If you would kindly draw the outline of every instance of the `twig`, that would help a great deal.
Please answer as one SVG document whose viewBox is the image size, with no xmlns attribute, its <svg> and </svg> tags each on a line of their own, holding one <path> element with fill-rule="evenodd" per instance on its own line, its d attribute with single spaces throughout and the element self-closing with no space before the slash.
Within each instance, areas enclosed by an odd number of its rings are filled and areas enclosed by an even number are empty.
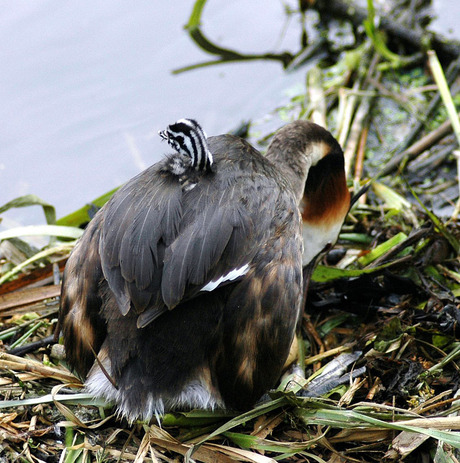
<svg viewBox="0 0 460 463">
<path fill-rule="evenodd" d="M 358 147 L 355 164 L 354 185 L 355 191 L 357 191 L 360 184 L 364 166 L 365 150 L 369 129 L 367 122 L 362 130 L 359 142 Z M 365 204 L 366 200 L 366 196 L 367 190 L 366 190 L 355 199 L 359 200 L 360 204 Z"/>
<path fill-rule="evenodd" d="M 26 371 L 37 374 L 44 377 L 50 377 L 68 383 L 78 383 L 79 381 L 75 376 L 70 373 L 60 369 L 43 365 L 39 362 L 29 359 L 22 358 L 17 356 L 5 353 L 0 353 L 0 368 L 10 369 L 14 371 Z"/>
<path fill-rule="evenodd" d="M 42 347 L 44 347 L 54 342 L 54 334 L 41 339 L 27 344 L 23 346 L 13 348 L 8 351 L 8 354 L 18 356 L 22 356 L 26 354 L 34 351 Z"/>
<path fill-rule="evenodd" d="M 374 96 L 363 96 L 361 101 L 356 111 L 348 140 L 344 150 L 345 164 L 345 170 L 347 174 L 350 172 L 353 157 L 357 151 L 358 144 L 361 137 L 361 133 L 370 113 L 371 106 L 374 100 Z M 364 90 L 367 90 L 370 85 L 370 77 L 374 80 L 380 79 L 380 72 L 375 70 L 379 60 L 379 56 L 374 53 L 371 60 L 367 73 L 367 77 L 364 82 Z"/>
<path fill-rule="evenodd" d="M 441 102 L 441 96 L 439 92 L 436 92 L 425 111 L 425 120 L 421 121 L 419 120 L 415 122 L 410 132 L 401 143 L 398 149 L 399 152 L 406 150 L 417 138 L 424 127 L 425 127 L 426 121 L 430 120 Z M 460 55 L 456 60 L 451 63 L 448 68 L 446 74 L 447 84 L 452 87 L 460 72 Z"/>
<path fill-rule="evenodd" d="M 345 164 L 345 170 L 348 176 L 351 169 L 353 158 L 357 150 L 357 148 L 361 135 L 362 130 L 366 120 L 369 116 L 372 100 L 370 97 L 364 97 L 361 102 L 356 112 L 350 132 L 347 143 L 344 150 Z"/>
<path fill-rule="evenodd" d="M 209 40 L 203 33 L 201 29 L 201 18 L 204 7 L 207 0 L 196 1 L 186 28 L 191 38 L 201 49 L 210 54 L 218 56 L 219 59 L 182 67 L 174 70 L 172 74 L 176 74 L 195 69 L 227 62 L 261 60 L 272 60 L 282 62 L 284 69 L 290 64 L 294 57 L 293 55 L 287 52 L 279 54 L 275 53 L 253 54 L 244 54 L 217 45 Z"/>
<path fill-rule="evenodd" d="M 29 273 L 20 275 L 15 279 L 11 281 L 8 281 L 0 285 L 0 295 L 12 292 L 22 288 L 36 286 L 42 286 L 53 281 L 54 264 L 49 264 L 44 267 L 35 269 Z M 64 268 L 67 261 L 67 257 L 58 261 L 59 271 L 63 271 Z"/>
<path fill-rule="evenodd" d="M 313 356 L 311 356 L 305 359 L 305 365 L 310 365 L 321 361 L 329 357 L 351 351 L 352 346 L 348 345 L 346 346 L 339 346 L 337 347 Z"/>
<path fill-rule="evenodd" d="M 369 95 L 366 91 L 369 86 L 369 77 L 361 78 L 354 82 L 353 90 L 353 94 L 347 102 L 347 106 L 343 111 L 343 120 L 340 118 L 341 124 L 338 139 L 339 143 L 344 147 L 345 169 L 347 176 L 350 174 L 351 167 L 365 121 L 369 115 L 371 103 L 373 100 L 373 94 Z M 368 66 L 367 63 L 368 59 L 360 64 L 361 75 L 373 76 L 379 59 L 377 54 L 373 53 Z M 356 102 L 357 95 L 360 88 L 361 88 L 360 94 L 362 98 L 353 117 L 353 113 Z M 370 56 L 371 49 L 370 41 L 366 46 L 366 51 L 363 55 L 366 59 Z M 374 78 L 379 79 L 379 72 Z M 350 129 L 350 123 L 353 118 L 353 121 Z"/>
<path fill-rule="evenodd" d="M 392 20 L 387 16 L 382 15 L 380 18 L 379 29 L 385 32 L 399 41 L 411 46 L 418 50 L 423 51 L 428 38 L 431 39 L 431 46 L 442 58 L 446 58 L 450 60 L 455 59 L 460 55 L 460 43 L 453 41 L 449 41 L 433 33 L 421 32 L 412 28 L 406 27 L 400 23 Z M 349 21 L 356 27 L 360 27 L 368 17 L 367 9 L 359 7 L 358 5 L 350 0 L 345 1 L 341 0 L 317 0 L 313 3 L 312 7 L 319 11 L 321 14 L 345 19 Z"/>
<path fill-rule="evenodd" d="M 437 128 L 413 144 L 413 145 L 403 152 L 393 157 L 384 168 L 379 175 L 379 177 L 385 176 L 395 171 L 404 162 L 408 162 L 433 145 L 443 138 L 452 131 L 452 125 L 450 120 L 447 120 Z"/>
<path fill-rule="evenodd" d="M 359 89 L 361 84 L 361 80 L 357 80 L 353 85 L 352 91 L 348 94 L 344 89 L 339 89 L 339 119 L 340 123 L 339 130 L 337 137 L 340 145 L 344 146 L 348 136 L 352 119 L 353 113 L 355 109 L 357 100 L 357 96 L 356 94 Z"/>
<path fill-rule="evenodd" d="M 75 243 L 71 244 L 67 243 L 65 244 L 61 244 L 55 247 L 46 249 L 39 252 L 30 258 L 26 260 L 9 271 L 0 277 L 0 284 L 2 284 L 14 276 L 30 264 L 34 263 L 41 259 L 55 254 L 66 253 L 71 251 Z"/>
<path fill-rule="evenodd" d="M 25 289 L 20 291 L 12 292 L 8 294 L 0 295 L 0 313 L 15 307 L 23 306 L 41 301 L 47 299 L 58 297 L 60 294 L 60 285 L 53 285 L 42 287 Z"/>
<path fill-rule="evenodd" d="M 428 418 L 417 418 L 409 420 L 399 421 L 395 423 L 401 426 L 401 425 L 416 426 L 422 428 L 427 428 L 441 430 L 460 430 L 460 417 L 430 417 Z"/>
<path fill-rule="evenodd" d="M 457 220 L 458 216 L 460 213 L 460 151 L 458 150 L 454 150 L 454 155 L 456 158 L 457 164 L 457 168 L 458 176 L 457 174 L 458 179 L 459 193 L 459 197 L 456 204 L 454 211 L 452 215 L 452 220 Z"/>
</svg>

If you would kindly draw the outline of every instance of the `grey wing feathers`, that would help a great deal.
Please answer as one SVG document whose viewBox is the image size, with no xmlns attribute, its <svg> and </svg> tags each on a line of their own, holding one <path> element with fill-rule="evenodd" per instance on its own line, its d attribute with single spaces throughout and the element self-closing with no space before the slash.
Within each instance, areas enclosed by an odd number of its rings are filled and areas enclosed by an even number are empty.
<svg viewBox="0 0 460 463">
<path fill-rule="evenodd" d="M 263 176 L 264 185 L 258 187 L 266 193 L 254 195 L 252 190 L 244 191 L 239 181 L 221 183 L 217 172 L 212 179 L 206 176 L 190 191 L 183 191 L 177 178 L 162 172 L 154 166 L 138 176 L 135 186 L 131 181 L 108 204 L 99 248 L 103 272 L 123 314 L 133 309 L 139 314 L 138 327 L 145 326 L 165 311 L 198 294 L 203 286 L 249 263 L 269 230 L 271 216 L 268 204 L 276 191 L 276 182 L 270 182 Z"/>
<path fill-rule="evenodd" d="M 127 314 L 132 305 L 138 314 L 152 304 L 162 306 L 159 295 L 163 262 L 164 250 L 174 239 L 177 234 L 182 213 L 181 194 L 180 186 L 170 178 L 163 176 L 154 166 L 137 177 L 142 186 L 131 181 L 116 194 L 107 208 L 103 232 L 99 247 L 104 275 L 108 282 L 122 313 Z"/>
<path fill-rule="evenodd" d="M 183 297 L 187 284 L 202 286 L 212 279 L 218 271 L 217 265 L 237 226 L 231 219 L 231 213 L 224 208 L 219 207 L 216 203 L 212 208 L 208 208 L 191 226 L 187 228 L 167 250 L 165 257 L 165 265 L 162 283 L 162 292 L 163 298 L 168 307 L 175 307 Z"/>
</svg>

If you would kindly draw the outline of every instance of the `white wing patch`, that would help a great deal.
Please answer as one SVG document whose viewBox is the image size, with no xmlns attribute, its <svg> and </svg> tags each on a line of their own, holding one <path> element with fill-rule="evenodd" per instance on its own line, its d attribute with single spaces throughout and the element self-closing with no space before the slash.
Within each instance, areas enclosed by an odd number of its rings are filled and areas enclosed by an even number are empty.
<svg viewBox="0 0 460 463">
<path fill-rule="evenodd" d="M 204 286 L 200 291 L 212 291 L 225 282 L 232 281 L 244 275 L 248 272 L 249 268 L 249 264 L 245 264 L 244 266 L 232 270 L 228 273 L 218 278 L 217 280 L 211 281 Z"/>
</svg>

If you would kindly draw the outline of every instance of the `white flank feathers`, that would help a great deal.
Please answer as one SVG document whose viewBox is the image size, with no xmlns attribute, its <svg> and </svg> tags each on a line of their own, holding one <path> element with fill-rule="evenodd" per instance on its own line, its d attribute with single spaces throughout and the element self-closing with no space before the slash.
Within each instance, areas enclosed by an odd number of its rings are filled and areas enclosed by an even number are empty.
<svg viewBox="0 0 460 463">
<path fill-rule="evenodd" d="M 216 280 L 211 281 L 204 286 L 200 291 L 212 291 L 225 282 L 232 281 L 244 275 L 248 272 L 249 268 L 249 264 L 245 264 L 245 265 L 239 268 L 231 270 L 229 273 L 220 277 Z"/>
</svg>

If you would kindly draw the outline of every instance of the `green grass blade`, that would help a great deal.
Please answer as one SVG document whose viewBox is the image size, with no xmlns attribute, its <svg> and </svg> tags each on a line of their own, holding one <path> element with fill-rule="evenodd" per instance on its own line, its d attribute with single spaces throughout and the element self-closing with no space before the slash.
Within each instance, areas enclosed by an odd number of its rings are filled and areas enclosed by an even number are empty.
<svg viewBox="0 0 460 463">
<path fill-rule="evenodd" d="M 434 50 L 428 51 L 429 64 L 435 81 L 446 109 L 459 145 L 460 145 L 460 122 L 459 117 L 442 68 L 440 63 Z"/>
<path fill-rule="evenodd" d="M 379 182 L 375 181 L 372 185 L 373 190 L 376 195 L 384 201 L 386 207 L 396 210 L 400 212 L 411 208 L 410 202 L 400 195 L 395 191 L 387 186 Z"/>
<path fill-rule="evenodd" d="M 460 448 L 460 432 L 442 431 L 431 428 L 423 428 L 395 422 L 387 422 L 362 413 L 348 410 L 337 409 L 333 410 L 311 410 L 303 408 L 298 408 L 295 412 L 298 417 L 307 425 L 320 425 L 343 429 L 358 429 L 363 427 L 373 427 L 418 433 L 446 442 L 456 448 Z"/>
<path fill-rule="evenodd" d="M 333 267 L 329 267 L 322 265 L 317 265 L 313 273 L 312 278 L 315 282 L 322 283 L 330 281 L 341 278 L 349 278 L 358 277 L 365 274 L 371 274 L 392 266 L 394 262 L 387 262 L 387 263 L 374 267 L 370 268 L 356 269 L 341 269 Z"/>
<path fill-rule="evenodd" d="M 91 218 L 87 212 L 92 208 L 99 208 L 103 206 L 113 195 L 120 187 L 117 187 L 102 195 L 95 199 L 90 203 L 75 211 L 57 220 L 56 224 L 64 226 L 79 227 L 89 222 Z"/>
<path fill-rule="evenodd" d="M 381 256 L 386 253 L 394 247 L 406 240 L 408 238 L 406 234 L 402 232 L 400 232 L 388 240 L 384 242 L 377 246 L 369 252 L 358 259 L 358 263 L 363 266 L 367 266 Z"/>
<path fill-rule="evenodd" d="M 27 236 L 51 236 L 72 239 L 78 239 L 84 231 L 78 228 L 56 225 L 32 225 L 30 226 L 18 227 L 0 232 L 0 241 L 2 240 Z"/>
<path fill-rule="evenodd" d="M 285 397 L 281 397 L 258 406 L 253 409 L 234 418 L 225 423 L 199 442 L 197 445 L 200 445 L 212 438 L 230 430 L 237 426 L 242 425 L 251 420 L 259 416 L 281 407 L 287 404 L 287 400 Z"/>
<path fill-rule="evenodd" d="M 187 29 L 191 30 L 195 29 L 199 27 L 201 22 L 201 15 L 207 0 L 197 0 L 194 5 L 193 9 L 188 22 L 186 26 Z"/>
<path fill-rule="evenodd" d="M 52 225 L 56 223 L 56 214 L 54 206 L 53 206 L 34 195 L 30 194 L 16 198 L 0 207 L 0 214 L 10 209 L 14 208 L 18 208 L 31 206 L 38 205 L 42 207 L 43 209 L 47 224 Z"/>
</svg>

